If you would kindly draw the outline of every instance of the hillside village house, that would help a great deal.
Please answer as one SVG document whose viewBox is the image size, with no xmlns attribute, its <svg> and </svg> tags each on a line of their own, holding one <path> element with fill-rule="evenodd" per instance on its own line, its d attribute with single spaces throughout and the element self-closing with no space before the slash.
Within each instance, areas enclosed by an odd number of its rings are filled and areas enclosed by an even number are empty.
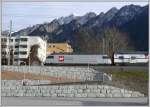
<svg viewBox="0 0 150 107">
<path fill-rule="evenodd" d="M 39 46 L 37 50 L 37 56 L 40 61 L 43 62 L 46 60 L 46 43 L 47 45 L 46 41 L 45 41 L 41 38 L 37 36 L 25 36 L 13 37 L 9 38 L 5 36 L 1 36 L 1 52 L 2 60 L 2 64 L 7 65 L 7 64 L 14 65 L 19 65 L 23 63 L 26 64 L 26 62 L 25 62 L 29 55 L 30 54 L 30 50 L 32 46 L 37 45 Z M 8 60 L 9 59 L 11 60 Z"/>
<path fill-rule="evenodd" d="M 72 46 L 67 43 L 48 43 L 47 46 L 47 55 L 54 53 L 72 53 L 73 51 L 72 47 L 70 47 Z"/>
</svg>

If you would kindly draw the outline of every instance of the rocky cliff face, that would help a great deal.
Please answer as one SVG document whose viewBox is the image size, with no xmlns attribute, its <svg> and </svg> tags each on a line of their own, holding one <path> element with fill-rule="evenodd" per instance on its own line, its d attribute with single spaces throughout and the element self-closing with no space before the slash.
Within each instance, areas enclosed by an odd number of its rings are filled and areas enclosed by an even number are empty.
<svg viewBox="0 0 150 107">
<path fill-rule="evenodd" d="M 108 12 L 104 13 L 102 12 L 98 15 L 92 12 L 90 12 L 82 16 L 78 16 L 70 15 L 66 17 L 62 17 L 57 19 L 55 19 L 49 23 L 34 25 L 33 27 L 29 27 L 21 30 L 17 32 L 13 33 L 13 36 L 26 34 L 29 35 L 37 35 L 43 37 L 41 36 L 46 36 L 49 42 L 59 42 L 70 41 L 71 43 L 71 45 L 77 45 L 73 43 L 73 41 L 77 41 L 79 35 L 76 35 L 76 31 L 77 32 L 81 29 L 85 28 L 94 31 L 94 34 L 98 34 L 102 33 L 105 28 L 108 27 L 116 26 L 118 29 L 129 34 L 130 35 L 128 35 L 136 49 L 136 50 L 143 51 L 147 51 L 148 49 L 148 6 L 140 7 L 142 6 L 134 5 L 127 5 L 129 6 L 125 6 L 120 9 L 114 8 L 116 7 L 111 8 Z M 142 43 L 138 40 L 142 40 L 146 42 Z M 92 35 L 93 39 L 94 38 L 96 37 Z M 73 37 L 76 36 L 75 38 Z"/>
</svg>

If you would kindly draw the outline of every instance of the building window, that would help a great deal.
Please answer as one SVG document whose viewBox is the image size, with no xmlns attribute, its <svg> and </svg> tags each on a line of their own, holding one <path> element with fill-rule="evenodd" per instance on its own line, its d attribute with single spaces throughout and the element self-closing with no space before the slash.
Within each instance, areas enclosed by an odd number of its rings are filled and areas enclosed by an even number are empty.
<svg viewBox="0 0 150 107">
<path fill-rule="evenodd" d="M 19 46 L 15 46 L 15 48 L 19 48 Z"/>
<path fill-rule="evenodd" d="M 55 45 L 52 46 L 55 47 Z"/>
<path fill-rule="evenodd" d="M 22 38 L 19 40 L 23 41 L 27 41 L 29 39 L 25 38 Z"/>
<path fill-rule="evenodd" d="M 19 39 L 15 39 L 16 42 L 20 41 L 18 40 L 23 41 L 27 41 L 29 39 L 27 38 L 21 38 Z"/>
<path fill-rule="evenodd" d="M 13 39 L 10 39 L 10 42 L 13 42 Z"/>
<path fill-rule="evenodd" d="M 27 48 L 27 45 L 21 45 L 18 47 L 23 48 Z"/>
<path fill-rule="evenodd" d="M 21 52 L 14 52 L 15 55 L 19 55 L 18 54 L 22 55 L 26 55 L 28 53 L 23 51 Z"/>
<path fill-rule="evenodd" d="M 26 58 L 16 58 L 13 60 L 18 61 L 26 61 Z"/>
<path fill-rule="evenodd" d="M 14 59 L 14 61 L 19 61 L 19 59 Z"/>
<path fill-rule="evenodd" d="M 11 49 L 13 49 L 13 46 L 10 46 Z"/>
<path fill-rule="evenodd" d="M 2 55 L 6 55 L 7 53 L 6 52 L 2 52 Z"/>
<path fill-rule="evenodd" d="M 27 52 L 19 52 L 19 54 L 23 55 L 27 54 Z"/>
<path fill-rule="evenodd" d="M 8 47 L 5 45 L 0 46 L 3 48 L 4 48 Z"/>
<path fill-rule="evenodd" d="M 2 42 L 7 42 L 7 39 L 6 38 L 2 38 Z"/>
<path fill-rule="evenodd" d="M 15 48 L 27 48 L 27 45 L 18 45 L 20 46 L 16 45 Z"/>
<path fill-rule="evenodd" d="M 19 42 L 19 39 L 15 39 L 16 42 Z"/>
<path fill-rule="evenodd" d="M 18 55 L 20 53 L 18 52 L 14 52 L 15 55 Z"/>
</svg>

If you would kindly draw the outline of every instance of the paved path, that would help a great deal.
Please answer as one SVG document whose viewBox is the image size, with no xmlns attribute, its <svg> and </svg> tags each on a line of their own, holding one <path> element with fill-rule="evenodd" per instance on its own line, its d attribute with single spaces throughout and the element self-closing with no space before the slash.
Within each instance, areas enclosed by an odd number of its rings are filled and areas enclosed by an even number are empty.
<svg viewBox="0 0 150 107">
<path fill-rule="evenodd" d="M 57 106 L 62 105 L 67 106 L 65 105 L 80 106 L 146 106 L 149 104 L 147 103 L 148 99 L 146 98 L 58 98 L 42 97 L 2 97 L 2 105 L 5 106 L 49 106 L 47 105 L 55 106 L 53 105 Z"/>
</svg>

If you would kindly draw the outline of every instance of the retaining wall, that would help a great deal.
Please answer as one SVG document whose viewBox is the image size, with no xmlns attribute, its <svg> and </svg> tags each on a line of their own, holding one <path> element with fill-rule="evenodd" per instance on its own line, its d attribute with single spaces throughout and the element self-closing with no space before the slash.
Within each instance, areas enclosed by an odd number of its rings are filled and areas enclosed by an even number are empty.
<svg viewBox="0 0 150 107">
<path fill-rule="evenodd" d="M 2 80 L 1 82 L 2 88 L 2 96 L 40 96 L 47 97 L 45 96 L 52 97 L 87 97 L 85 98 L 91 97 L 89 98 L 93 97 L 95 98 L 96 97 L 98 98 L 103 97 L 123 97 L 144 97 L 144 94 L 140 94 L 142 93 L 136 91 L 132 91 L 115 87 L 106 85 L 91 84 L 86 84 L 78 85 L 80 84 L 72 85 L 58 85 L 40 86 L 22 86 L 22 81 L 20 80 Z"/>
<path fill-rule="evenodd" d="M 26 72 L 26 73 L 28 72 L 36 74 L 51 76 L 56 77 L 62 77 L 70 79 L 76 79 L 86 81 L 84 80 L 94 81 L 92 80 L 96 81 L 111 80 L 112 80 L 111 76 L 110 76 L 105 73 L 99 72 L 91 68 L 83 67 L 56 67 L 40 66 L 29 66 L 31 67 L 27 66 L 3 66 L 1 67 L 2 71 L 3 72 L 7 71 L 18 72 Z"/>
</svg>

